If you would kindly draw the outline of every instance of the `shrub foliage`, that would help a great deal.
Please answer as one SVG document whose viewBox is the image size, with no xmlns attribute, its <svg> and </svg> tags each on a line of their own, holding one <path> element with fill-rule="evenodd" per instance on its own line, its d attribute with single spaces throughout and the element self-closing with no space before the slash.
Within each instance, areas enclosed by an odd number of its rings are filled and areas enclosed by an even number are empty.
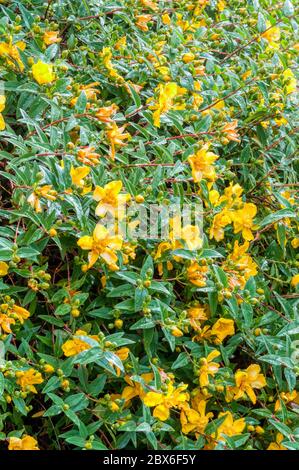
<svg viewBox="0 0 299 470">
<path fill-rule="evenodd" d="M 295 385 L 298 372 L 298 243 L 298 113 L 298 96 L 296 92 L 296 63 L 298 48 L 295 2 L 270 0 L 199 0 L 165 1 L 151 0 L 79 1 L 1 0 L 0 39 L 0 218 L 0 366 L 1 448 L 16 449 L 298 449 L 298 396 Z M 194 221 L 182 227 L 178 217 L 169 218 L 170 231 L 164 239 L 124 236 L 118 227 L 114 234 L 104 227 L 103 218 L 108 213 L 134 230 L 141 224 L 137 207 L 149 208 L 153 204 L 202 205 L 202 234 Z"/>
</svg>

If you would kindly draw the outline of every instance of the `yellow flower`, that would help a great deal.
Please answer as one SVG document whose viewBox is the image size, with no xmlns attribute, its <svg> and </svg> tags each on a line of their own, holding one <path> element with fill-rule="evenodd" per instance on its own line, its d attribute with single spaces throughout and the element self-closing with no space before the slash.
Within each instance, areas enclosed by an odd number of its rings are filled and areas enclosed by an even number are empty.
<svg viewBox="0 0 299 470">
<path fill-rule="evenodd" d="M 299 395 L 297 391 L 295 390 L 291 391 L 293 392 L 281 392 L 280 395 L 280 399 L 278 399 L 275 403 L 275 411 L 279 411 L 281 408 L 281 402 L 282 400 L 285 404 L 292 403 L 297 403 L 295 404 L 299 405 Z"/>
<path fill-rule="evenodd" d="M 219 0 L 217 4 L 217 8 L 219 12 L 221 12 L 225 9 L 226 5 L 225 1 L 223 0 Z"/>
<path fill-rule="evenodd" d="M 171 24 L 171 20 L 170 16 L 166 13 L 162 15 L 161 18 L 164 25 L 167 25 Z"/>
<path fill-rule="evenodd" d="M 173 82 L 170 82 L 166 84 L 159 84 L 155 91 L 159 92 L 158 93 L 158 102 L 150 107 L 150 109 L 154 109 L 153 118 L 154 124 L 156 127 L 160 127 L 160 119 L 161 115 L 169 111 L 173 106 L 173 99 L 177 96 L 179 92 L 179 88 L 177 84 Z"/>
<path fill-rule="evenodd" d="M 202 364 L 200 368 L 199 375 L 199 382 L 201 387 L 206 387 L 209 383 L 209 376 L 214 376 L 217 372 L 220 366 L 218 363 L 213 362 L 214 359 L 220 355 L 220 351 L 214 350 L 206 357 L 208 358 L 202 358 L 201 361 Z"/>
<path fill-rule="evenodd" d="M 122 147 L 126 145 L 124 141 L 130 138 L 131 137 L 129 133 L 125 132 L 124 133 L 125 127 L 125 125 L 121 127 L 118 127 L 116 123 L 113 121 L 113 122 L 108 124 L 107 128 L 106 133 L 107 138 L 110 144 L 110 157 L 113 161 L 115 159 L 116 147 Z"/>
<path fill-rule="evenodd" d="M 0 43 L 0 57 L 4 57 L 6 60 L 8 65 L 12 67 L 13 68 L 17 68 L 21 71 L 25 70 L 24 69 L 24 66 L 21 60 L 20 54 L 18 49 L 23 50 L 26 48 L 25 43 L 24 43 L 20 41 L 18 42 L 14 45 L 12 44 L 12 40 L 10 39 L 9 43 L 3 42 Z"/>
<path fill-rule="evenodd" d="M 277 433 L 275 442 L 271 442 L 268 447 L 267 450 L 281 451 L 282 450 L 289 450 L 280 443 L 286 438 L 281 433 Z"/>
<path fill-rule="evenodd" d="M 158 9 L 158 7 L 155 1 L 157 0 L 151 1 L 153 0 L 141 0 L 141 3 L 144 7 L 149 8 L 155 11 L 159 10 Z"/>
<path fill-rule="evenodd" d="M 115 251 L 120 250 L 122 246 L 122 238 L 118 235 L 111 235 L 107 229 L 103 226 L 101 224 L 97 224 L 95 228 L 92 236 L 84 236 L 79 239 L 77 243 L 84 250 L 90 251 L 88 258 L 89 260 L 88 269 L 92 267 L 99 258 L 103 259 L 111 270 L 116 270 L 119 268 L 116 264 L 118 258 Z"/>
<path fill-rule="evenodd" d="M 222 128 L 221 131 L 224 135 L 227 140 L 227 141 L 231 141 L 240 142 L 239 136 L 236 130 L 239 121 L 235 120 L 234 121 L 226 123 Z"/>
<path fill-rule="evenodd" d="M 95 213 L 100 217 L 104 217 L 108 213 L 116 217 L 121 219 L 124 215 L 125 204 L 130 200 L 130 194 L 119 194 L 123 186 L 121 180 L 116 180 L 118 181 L 113 181 L 105 185 L 104 187 L 96 186 L 93 194 L 93 198 L 98 202 Z"/>
<path fill-rule="evenodd" d="M 198 226 L 188 225 L 184 227 L 183 226 L 181 236 L 182 240 L 184 240 L 189 250 L 198 250 L 202 245 L 202 240 L 200 237 L 200 231 Z"/>
<path fill-rule="evenodd" d="M 125 376 L 125 380 L 128 384 L 129 385 L 125 387 L 122 392 L 121 398 L 125 400 L 127 402 L 133 398 L 137 396 L 139 396 L 142 400 L 146 394 L 141 383 L 132 381 L 129 376 Z M 146 374 L 141 374 L 140 376 L 144 381 L 146 384 L 152 381 L 154 377 L 152 373 L 144 373 Z"/>
<path fill-rule="evenodd" d="M 57 195 L 57 191 L 53 190 L 51 185 L 46 185 L 38 187 L 33 191 L 33 192 L 27 199 L 27 201 L 37 213 L 42 212 L 42 207 L 40 202 L 40 198 L 42 197 L 52 201 L 56 200 Z"/>
<path fill-rule="evenodd" d="M 150 407 L 154 407 L 153 416 L 162 421 L 166 421 L 169 417 L 171 408 L 177 408 L 181 409 L 185 402 L 189 400 L 189 394 L 185 390 L 189 387 L 185 384 L 179 386 L 175 389 L 173 383 L 169 382 L 166 393 L 153 392 L 149 392 L 144 396 L 143 401 L 145 405 Z"/>
<path fill-rule="evenodd" d="M 43 368 L 45 373 L 52 374 L 55 370 L 53 366 L 49 364 L 45 364 Z"/>
<path fill-rule="evenodd" d="M 252 403 L 255 404 L 256 402 L 256 397 L 255 393 L 253 389 L 260 389 L 266 386 L 266 380 L 263 374 L 260 373 L 261 367 L 256 364 L 251 364 L 247 369 L 243 371 L 239 369 L 235 374 L 235 379 L 236 387 L 234 387 L 235 394 L 234 397 L 235 400 L 248 396 Z"/>
<path fill-rule="evenodd" d="M 118 108 L 118 106 L 117 105 L 113 103 L 112 105 L 100 108 L 96 111 L 95 116 L 99 121 L 106 123 L 112 122 L 111 116 L 115 114 L 117 112 Z"/>
<path fill-rule="evenodd" d="M 293 276 L 291 280 L 291 286 L 296 287 L 299 282 L 299 274 L 297 274 Z"/>
<path fill-rule="evenodd" d="M 47 84 L 53 82 L 55 78 L 55 76 L 53 72 L 53 66 L 50 64 L 44 63 L 40 60 L 39 59 L 37 63 L 32 65 L 32 70 L 33 76 L 37 83 L 41 85 L 43 84 Z"/>
<path fill-rule="evenodd" d="M 196 438 L 201 434 L 203 434 L 206 427 L 209 421 L 209 419 L 213 417 L 213 412 L 206 413 L 206 406 L 207 404 L 205 400 L 200 400 L 197 406 L 197 409 L 187 407 L 183 407 L 181 411 L 180 419 L 182 427 L 182 431 L 185 435 L 194 431 Z"/>
<path fill-rule="evenodd" d="M 201 328 L 201 322 L 205 322 L 208 319 L 209 315 L 208 307 L 206 306 L 197 306 L 187 309 L 187 314 L 190 321 L 190 325 L 194 330 L 199 331 Z"/>
<path fill-rule="evenodd" d="M 29 391 L 33 393 L 37 393 L 37 391 L 34 385 L 43 383 L 43 379 L 41 373 L 36 370 L 32 368 L 29 369 L 25 371 L 17 371 L 16 374 L 17 379 L 16 383 L 20 386 L 23 391 Z"/>
<path fill-rule="evenodd" d="M 291 242 L 291 246 L 295 249 L 299 248 L 299 237 L 294 238 Z"/>
<path fill-rule="evenodd" d="M 220 318 L 219 318 L 213 326 L 210 332 L 212 336 L 216 336 L 218 341 L 217 344 L 222 343 L 227 336 L 230 336 L 235 334 L 234 321 L 230 319 Z"/>
<path fill-rule="evenodd" d="M 224 421 L 221 423 L 217 429 L 216 433 L 212 434 L 212 438 L 217 438 L 218 440 L 223 441 L 225 440 L 224 434 L 229 437 L 237 435 L 242 433 L 245 428 L 246 424 L 244 418 L 242 418 L 235 420 L 231 412 L 229 411 L 225 411 L 227 412 L 223 412 L 219 413 L 218 418 L 225 417 Z"/>
<path fill-rule="evenodd" d="M 76 330 L 75 334 L 71 340 L 67 340 L 62 346 L 62 350 L 65 356 L 68 357 L 79 354 L 80 353 L 91 348 L 92 346 L 81 338 L 82 337 L 90 338 L 97 341 L 98 337 L 94 335 L 89 336 L 84 330 Z"/>
<path fill-rule="evenodd" d="M 279 42 L 280 38 L 280 28 L 276 26 L 271 26 L 271 23 L 268 21 L 266 21 L 266 26 L 267 30 L 263 33 L 261 35 L 262 38 L 266 40 L 269 44 L 269 47 L 274 49 L 278 49 L 279 47 L 277 43 Z"/>
<path fill-rule="evenodd" d="M 86 147 L 86 148 L 78 150 L 77 159 L 85 165 L 94 166 L 98 164 L 101 157 L 99 154 L 94 152 L 95 148 L 93 147 Z"/>
<path fill-rule="evenodd" d="M 84 188 L 84 194 L 90 191 L 91 190 L 91 186 L 87 187 L 88 186 L 85 186 L 84 178 L 90 173 L 90 168 L 86 166 L 83 166 L 75 168 L 71 165 L 70 175 L 72 180 L 72 184 L 81 188 Z"/>
<path fill-rule="evenodd" d="M 22 325 L 26 319 L 30 316 L 30 312 L 25 309 L 22 307 L 15 305 L 14 304 L 11 308 L 8 304 L 1 304 L 0 307 L 0 328 L 2 328 L 4 332 L 9 333 L 13 332 L 12 331 L 10 326 L 15 324 L 18 320 Z"/>
<path fill-rule="evenodd" d="M 121 82 L 125 81 L 124 80 L 118 73 L 114 67 L 111 60 L 112 56 L 112 53 L 110 48 L 108 47 L 104 47 L 100 53 L 100 57 L 102 58 L 103 64 L 109 73 L 109 76 Z"/>
<path fill-rule="evenodd" d="M 178 327 L 174 326 L 172 327 L 171 328 L 171 334 L 176 337 L 180 337 L 183 336 L 183 333 Z"/>
<path fill-rule="evenodd" d="M 123 50 L 126 46 L 126 36 L 124 36 L 118 40 L 114 45 L 114 48 L 117 50 Z"/>
<path fill-rule="evenodd" d="M 92 82 L 92 83 L 85 85 L 80 85 L 79 90 L 79 94 L 83 91 L 85 94 L 88 101 L 96 101 L 97 99 L 97 95 L 101 92 L 96 88 L 95 87 L 99 85 L 99 82 Z M 70 104 L 73 108 L 75 106 L 78 100 L 79 96 L 72 98 L 71 102 L 70 100 Z"/>
<path fill-rule="evenodd" d="M 126 347 L 123 347 L 115 351 L 115 355 L 117 355 L 121 361 L 125 361 L 128 358 L 130 350 Z"/>
<path fill-rule="evenodd" d="M 61 42 L 62 39 L 58 37 L 59 33 L 58 31 L 46 31 L 43 36 L 43 41 L 46 46 L 47 44 L 47 46 L 52 44 Z"/>
<path fill-rule="evenodd" d="M 3 117 L 1 113 L 5 108 L 6 99 L 4 95 L 0 95 L 0 131 L 4 130 L 5 128 L 5 122 Z"/>
<path fill-rule="evenodd" d="M 289 94 L 290 94 L 296 91 L 297 89 L 297 82 L 294 74 L 291 69 L 287 68 L 283 73 L 283 80 L 286 84 L 286 93 Z"/>
<path fill-rule="evenodd" d="M 249 246 L 249 242 L 245 241 L 243 245 L 239 245 L 239 242 L 236 240 L 234 244 L 234 248 L 232 253 L 228 256 L 226 262 L 221 266 L 228 274 L 229 279 L 229 283 L 232 288 L 237 285 L 242 288 L 244 288 L 246 281 L 252 276 L 256 276 L 258 266 L 247 252 Z"/>
<path fill-rule="evenodd" d="M 12 450 L 31 451 L 36 451 L 40 450 L 38 446 L 38 443 L 36 439 L 28 435 L 24 435 L 22 438 L 12 437 L 8 438 L 9 442 L 8 450 Z"/>
<path fill-rule="evenodd" d="M 14 318 L 12 318 L 5 314 L 1 313 L 0 314 L 0 329 L 1 329 L 6 333 L 12 333 L 11 326 L 12 325 L 13 325 L 16 323 Z"/>
<path fill-rule="evenodd" d="M 206 284 L 206 275 L 208 271 L 208 266 L 204 265 L 200 265 L 196 262 L 195 261 L 191 263 L 191 264 L 187 269 L 187 276 L 189 281 L 193 284 L 198 287 L 204 287 Z"/>
<path fill-rule="evenodd" d="M 253 220 L 257 212 L 257 207 L 252 203 L 245 203 L 242 209 L 239 209 L 233 212 L 232 212 L 231 216 L 233 221 L 234 227 L 234 234 L 241 232 L 244 239 L 248 241 L 253 240 L 253 236 L 252 232 L 253 226 Z"/>
<path fill-rule="evenodd" d="M 215 238 L 216 241 L 221 241 L 224 237 L 224 228 L 231 223 L 231 216 L 225 207 L 220 213 L 216 214 L 214 218 L 213 219 L 212 225 L 210 229 L 209 235 L 210 239 Z"/>
<path fill-rule="evenodd" d="M 192 171 L 192 176 L 195 182 L 199 182 L 203 179 L 206 179 L 210 181 L 215 181 L 216 177 L 216 172 L 214 167 L 214 163 L 218 157 L 217 155 L 209 151 L 208 150 L 208 146 L 206 143 L 199 151 L 192 155 L 188 157 L 188 161 L 191 167 Z"/>
<path fill-rule="evenodd" d="M 195 58 L 195 55 L 193 53 L 189 52 L 190 53 L 185 53 L 182 58 L 183 62 L 186 63 L 192 62 Z"/>
<path fill-rule="evenodd" d="M 9 268 L 8 264 L 2 261 L 0 261 L 0 277 L 2 277 L 6 275 L 7 275 Z"/>
<path fill-rule="evenodd" d="M 143 31 L 148 31 L 148 27 L 147 23 L 151 21 L 152 17 L 152 15 L 147 14 L 145 15 L 137 15 L 136 18 L 136 26 Z"/>
</svg>

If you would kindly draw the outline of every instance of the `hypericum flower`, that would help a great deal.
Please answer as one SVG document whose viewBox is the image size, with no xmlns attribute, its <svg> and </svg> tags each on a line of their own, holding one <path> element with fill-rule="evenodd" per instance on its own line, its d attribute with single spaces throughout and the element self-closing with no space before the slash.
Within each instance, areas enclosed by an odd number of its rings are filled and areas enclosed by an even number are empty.
<svg viewBox="0 0 299 470">
<path fill-rule="evenodd" d="M 131 400 L 133 398 L 137 396 L 141 399 L 143 399 L 146 394 L 143 387 L 141 383 L 132 381 L 130 377 L 128 376 L 123 377 L 128 384 L 129 385 L 124 388 L 122 392 L 121 397 L 123 399 L 127 402 Z M 140 376 L 144 381 L 146 384 L 152 381 L 154 376 L 153 373 L 144 373 L 146 374 L 141 374 Z"/>
<path fill-rule="evenodd" d="M 117 259 L 116 251 L 121 249 L 122 245 L 122 240 L 121 236 L 117 235 L 111 235 L 107 229 L 101 224 L 97 224 L 95 228 L 92 236 L 84 236 L 79 239 L 77 243 L 82 249 L 90 251 L 88 258 L 89 262 L 87 268 L 90 269 L 95 263 L 99 258 L 103 259 L 111 270 L 117 270 L 118 266 L 116 265 Z"/>
<path fill-rule="evenodd" d="M 290 94 L 296 91 L 297 89 L 297 82 L 294 74 L 291 69 L 290 70 L 289 68 L 285 70 L 282 75 L 283 76 L 283 80 L 286 86 L 286 94 Z"/>
<path fill-rule="evenodd" d="M 59 38 L 59 32 L 57 31 L 45 31 L 43 37 L 43 41 L 46 46 L 61 42 L 61 40 L 63 39 Z"/>
<path fill-rule="evenodd" d="M 141 0 L 141 3 L 144 7 L 152 9 L 153 11 L 157 11 L 158 9 L 158 7 L 156 3 L 157 0 Z"/>
<path fill-rule="evenodd" d="M 115 159 L 116 149 L 116 147 L 122 147 L 126 145 L 124 141 L 128 139 L 131 137 L 129 133 L 128 132 L 124 132 L 125 128 L 125 125 L 121 127 L 118 127 L 116 123 L 113 121 L 113 122 L 108 124 L 106 132 L 107 139 L 110 145 L 110 157 L 113 161 Z"/>
<path fill-rule="evenodd" d="M 112 53 L 110 48 L 108 47 L 104 47 L 100 53 L 100 57 L 102 58 L 103 64 L 109 73 L 109 76 L 115 79 L 120 82 L 124 82 L 124 78 L 120 76 L 117 71 L 114 67 L 111 60 L 112 56 Z"/>
<path fill-rule="evenodd" d="M 206 265 L 200 265 L 195 261 L 190 264 L 190 265 L 187 269 L 187 276 L 189 281 L 193 284 L 198 287 L 204 287 L 206 284 L 206 275 L 208 271 L 208 266 Z"/>
<path fill-rule="evenodd" d="M 256 364 L 252 364 L 245 370 L 237 370 L 235 374 L 235 380 L 236 386 L 232 388 L 231 392 L 234 392 L 234 399 L 236 400 L 248 396 L 248 397 L 254 405 L 256 402 L 256 397 L 254 389 L 260 389 L 266 386 L 266 380 L 263 374 L 260 373 L 261 367 Z"/>
<path fill-rule="evenodd" d="M 243 289 L 245 285 L 247 280 L 252 276 L 256 275 L 258 271 L 258 267 L 251 257 L 247 252 L 249 246 L 249 242 L 245 241 L 243 245 L 240 245 L 237 239 L 234 244 L 234 248 L 232 253 L 228 256 L 222 267 L 228 274 L 229 285 L 233 288 L 233 287 L 238 286 Z"/>
<path fill-rule="evenodd" d="M 143 31 L 148 31 L 148 27 L 147 23 L 151 21 L 152 17 L 152 15 L 146 14 L 144 15 L 137 15 L 136 18 L 136 26 Z"/>
<path fill-rule="evenodd" d="M 220 197 L 219 198 L 217 202 L 217 206 L 219 204 L 225 203 L 227 208 L 230 209 L 236 209 L 240 207 L 241 204 L 242 206 L 242 201 L 241 196 L 244 190 L 243 189 L 238 183 L 234 184 L 231 182 L 228 187 L 227 186 L 224 190 L 224 194 Z"/>
<path fill-rule="evenodd" d="M 184 403 L 189 400 L 189 394 L 185 391 L 189 385 L 184 384 L 179 386 L 175 388 L 172 382 L 169 382 L 167 386 L 167 393 L 149 392 L 144 396 L 143 401 L 145 405 L 150 407 L 154 407 L 153 416 L 157 418 L 162 421 L 166 421 L 169 417 L 171 408 L 176 408 L 181 409 Z"/>
<path fill-rule="evenodd" d="M 4 332 L 8 333 L 12 333 L 11 329 L 11 325 L 15 325 L 18 320 L 22 325 L 26 319 L 30 316 L 30 312 L 22 307 L 16 305 L 10 306 L 6 303 L 0 305 L 0 327 Z"/>
<path fill-rule="evenodd" d="M 196 409 L 191 408 L 187 407 L 183 407 L 181 411 L 180 419 L 182 427 L 182 431 L 184 434 L 195 433 L 196 438 L 201 434 L 203 434 L 206 427 L 209 421 L 213 416 L 213 413 L 211 412 L 206 413 L 206 408 L 207 402 L 204 400 L 200 400 L 196 408 Z"/>
<path fill-rule="evenodd" d="M 209 151 L 208 150 L 208 144 L 205 144 L 201 149 L 194 154 L 188 157 L 188 161 L 191 167 L 192 171 L 192 176 L 195 182 L 199 182 L 203 179 L 206 179 L 210 181 L 215 181 L 216 177 L 216 172 L 214 167 L 214 163 L 218 157 L 217 155 Z"/>
<path fill-rule="evenodd" d="M 95 117 L 100 121 L 106 123 L 107 123 L 114 121 L 110 118 L 117 112 L 118 109 L 118 107 L 117 105 L 113 103 L 112 105 L 100 108 L 96 110 Z"/>
<path fill-rule="evenodd" d="M 2 115 L 2 112 L 5 108 L 6 99 L 4 95 L 0 95 L 0 131 L 4 130 L 5 128 L 5 123 L 4 119 Z"/>
<path fill-rule="evenodd" d="M 24 69 L 24 66 L 21 59 L 20 55 L 19 50 L 24 50 L 26 46 L 25 42 L 20 41 L 16 42 L 13 46 L 12 42 L 12 38 L 11 37 L 8 43 L 4 42 L 0 42 L 0 57 L 2 57 L 6 59 L 8 65 L 13 68 L 17 68 L 21 71 L 25 70 Z"/>
<path fill-rule="evenodd" d="M 282 433 L 277 433 L 275 442 L 271 442 L 268 447 L 267 450 L 278 451 L 284 450 L 288 450 L 286 447 L 281 444 L 281 443 L 285 438 Z"/>
<path fill-rule="evenodd" d="M 82 91 L 84 92 L 88 101 L 93 101 L 93 102 L 97 100 L 97 95 L 101 92 L 96 88 L 99 84 L 99 82 L 93 82 L 86 85 L 80 85 L 79 90 L 79 95 L 80 95 Z M 71 99 L 70 105 L 73 107 L 75 106 L 78 100 L 79 96 L 77 96 Z"/>
<path fill-rule="evenodd" d="M 41 373 L 36 370 L 32 368 L 29 369 L 25 371 L 17 371 L 16 374 L 17 379 L 16 381 L 18 385 L 20 385 L 21 389 L 28 392 L 37 393 L 37 391 L 34 385 L 43 383 L 43 379 Z"/>
<path fill-rule="evenodd" d="M 50 64 L 44 63 L 40 60 L 39 59 L 37 63 L 32 65 L 32 72 L 33 76 L 37 83 L 41 85 L 50 83 L 54 81 L 55 77 L 53 70 L 53 66 Z"/>
<path fill-rule="evenodd" d="M 293 276 L 291 280 L 291 286 L 296 287 L 298 285 L 299 281 L 299 274 L 297 274 Z"/>
<path fill-rule="evenodd" d="M 198 226 L 196 224 L 195 226 L 191 225 L 187 225 L 181 229 L 181 238 L 186 244 L 189 250 L 198 250 L 202 245 L 202 240 L 200 236 L 200 231 Z"/>
<path fill-rule="evenodd" d="M 220 351 L 214 350 L 205 358 L 201 358 L 200 363 L 201 361 L 201 366 L 199 372 L 199 382 L 201 387 L 206 387 L 209 383 L 209 376 L 214 376 L 217 372 L 220 366 L 221 365 L 213 361 L 214 359 L 220 355 Z"/>
<path fill-rule="evenodd" d="M 87 147 L 83 149 L 79 149 L 77 155 L 77 159 L 85 165 L 94 166 L 98 164 L 101 157 L 100 154 L 94 152 L 95 148 L 93 147 Z"/>
<path fill-rule="evenodd" d="M 176 96 L 184 94 L 184 89 L 180 87 L 174 82 L 170 82 L 166 84 L 160 83 L 155 90 L 158 94 L 158 98 L 157 103 L 150 106 L 150 109 L 155 110 L 153 114 L 153 119 L 155 127 L 160 127 L 160 119 L 161 115 L 167 113 L 171 108 L 178 109 L 183 109 L 185 105 L 178 105 L 174 106 L 174 99 Z"/>
<path fill-rule="evenodd" d="M 299 248 L 299 237 L 295 237 L 291 242 L 291 246 L 295 249 Z"/>
<path fill-rule="evenodd" d="M 91 348 L 92 346 L 89 342 L 88 344 L 88 339 L 91 339 L 95 341 L 98 341 L 98 336 L 94 335 L 89 335 L 83 330 L 77 330 L 74 335 L 72 339 L 66 341 L 62 346 L 62 350 L 65 356 L 68 357 L 76 355 L 82 352 Z M 85 341 L 81 338 L 85 338 L 86 336 L 87 341 Z"/>
<path fill-rule="evenodd" d="M 197 331 L 201 329 L 201 322 L 205 322 L 208 319 L 209 315 L 208 307 L 209 306 L 206 305 L 202 306 L 195 306 L 187 309 L 187 314 L 190 321 L 190 325 L 191 325 L 193 329 Z"/>
<path fill-rule="evenodd" d="M 43 197 L 51 201 L 57 200 L 56 199 L 57 195 L 57 191 L 53 190 L 51 185 L 46 185 L 35 188 L 33 192 L 27 199 L 27 201 L 37 213 L 42 212 L 42 207 L 40 202 L 40 198 Z"/>
<path fill-rule="evenodd" d="M 11 326 L 12 325 L 13 325 L 16 323 L 14 318 L 8 316 L 8 315 L 1 313 L 0 314 L 0 330 L 2 330 L 6 333 L 12 333 Z"/>
<path fill-rule="evenodd" d="M 126 36 L 121 37 L 114 45 L 114 48 L 117 50 L 123 50 L 126 46 Z"/>
<path fill-rule="evenodd" d="M 124 242 L 123 245 L 122 250 L 123 262 L 124 264 L 128 264 L 131 258 L 131 260 L 134 260 L 136 258 L 136 254 L 135 252 L 138 246 L 139 245 L 128 242 Z"/>
<path fill-rule="evenodd" d="M 242 433 L 245 428 L 246 423 L 244 418 L 240 418 L 235 421 L 231 412 L 229 411 L 219 413 L 218 418 L 225 417 L 224 421 L 219 425 L 216 432 L 212 434 L 212 437 L 218 439 L 216 440 L 224 441 L 225 439 L 224 435 L 229 437 L 237 435 Z"/>
<path fill-rule="evenodd" d="M 183 336 L 184 333 L 176 326 L 171 326 L 170 329 L 172 335 L 176 337 L 180 337 Z"/>
<path fill-rule="evenodd" d="M 210 239 L 214 238 L 217 241 L 221 241 L 224 237 L 224 228 L 231 223 L 231 215 L 228 210 L 225 208 L 219 213 L 214 216 L 212 224 L 209 234 Z"/>
<path fill-rule="evenodd" d="M 291 391 L 293 392 L 282 392 L 279 394 L 279 398 L 275 403 L 275 408 L 274 406 L 275 411 L 279 411 L 281 408 L 281 401 L 286 405 L 289 403 L 294 403 L 298 405 L 299 405 L 299 395 L 297 391 L 295 390 Z"/>
<path fill-rule="evenodd" d="M 44 372 L 48 374 L 50 374 L 54 373 L 55 369 L 52 365 L 48 364 L 45 364 L 43 367 Z"/>
<path fill-rule="evenodd" d="M 86 166 L 83 166 L 75 168 L 71 165 L 70 175 L 72 180 L 72 184 L 79 187 L 79 188 L 83 188 L 83 194 L 85 194 L 90 191 L 91 191 L 91 186 L 86 186 L 85 183 L 84 179 L 90 172 L 90 168 Z"/>
<path fill-rule="evenodd" d="M 105 185 L 104 187 L 96 186 L 93 194 L 93 198 L 98 202 L 96 209 L 95 214 L 100 217 L 104 217 L 108 213 L 118 218 L 122 218 L 124 215 L 125 204 L 130 200 L 130 194 L 119 194 L 122 189 L 123 185 L 121 181 L 117 180 L 118 181 L 113 181 Z"/>
<path fill-rule="evenodd" d="M 271 23 L 268 21 L 266 21 L 266 26 L 267 30 L 261 34 L 261 37 L 266 40 L 269 44 L 270 49 L 271 48 L 278 49 L 279 47 L 278 43 L 280 39 L 280 28 L 276 26 L 271 26 Z"/>
<path fill-rule="evenodd" d="M 235 120 L 234 121 L 226 123 L 222 128 L 221 131 L 223 135 L 224 133 L 225 139 L 221 140 L 224 142 L 222 143 L 227 143 L 230 141 L 240 142 L 239 136 L 236 130 L 239 121 Z"/>
<path fill-rule="evenodd" d="M 2 261 L 0 261 L 0 277 L 6 276 L 9 270 L 9 265 L 6 263 Z"/>
<path fill-rule="evenodd" d="M 234 226 L 234 234 L 241 232 L 244 239 L 248 241 L 253 240 L 253 236 L 252 231 L 254 228 L 253 220 L 257 212 L 257 208 L 255 204 L 251 203 L 245 203 L 242 209 L 239 209 L 231 213 L 232 218 Z"/>
<path fill-rule="evenodd" d="M 212 327 L 210 331 L 211 336 L 216 336 L 217 340 L 217 344 L 222 343 L 227 336 L 230 336 L 235 334 L 234 321 L 230 319 L 223 318 L 219 318 L 216 322 Z"/>
<path fill-rule="evenodd" d="M 31 436 L 27 435 L 25 435 L 21 438 L 13 437 L 8 437 L 9 443 L 8 450 L 13 451 L 20 451 L 18 450 L 25 451 L 37 451 L 41 449 L 39 449 L 37 440 Z"/>
</svg>

